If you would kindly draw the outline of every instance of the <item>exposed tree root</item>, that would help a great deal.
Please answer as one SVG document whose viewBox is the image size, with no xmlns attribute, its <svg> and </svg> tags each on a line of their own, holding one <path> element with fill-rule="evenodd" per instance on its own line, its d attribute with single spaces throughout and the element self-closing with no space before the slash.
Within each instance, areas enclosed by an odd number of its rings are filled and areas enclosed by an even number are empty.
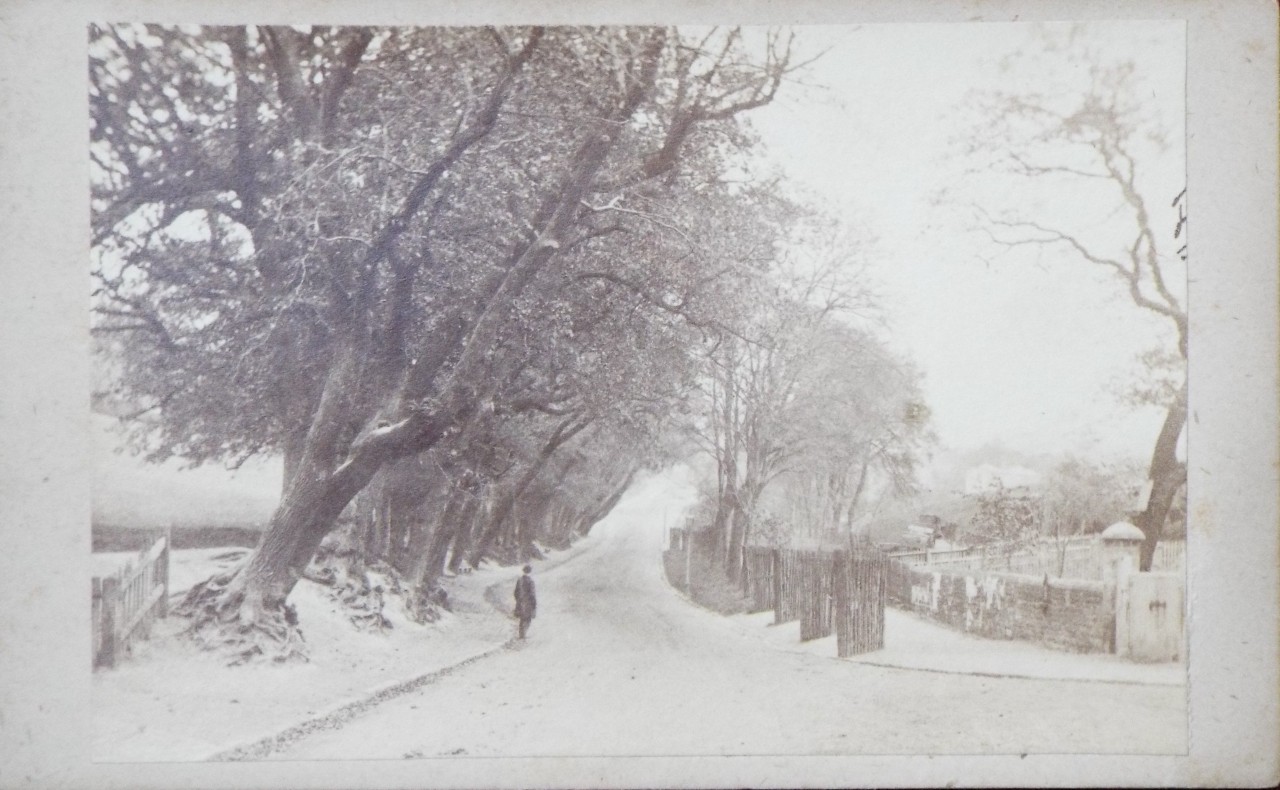
<svg viewBox="0 0 1280 790">
<path fill-rule="evenodd" d="M 386 608 L 393 598 L 399 597 L 408 618 L 418 623 L 436 622 L 448 607 L 448 595 L 439 587 L 421 590 L 407 582 L 395 568 L 379 560 L 368 561 L 344 540 L 338 539 L 324 543 L 303 577 L 327 588 L 330 599 L 341 605 L 351 623 L 361 630 L 384 631 L 394 626 L 386 616 Z"/>
<path fill-rule="evenodd" d="M 415 589 L 406 599 L 406 610 L 412 620 L 418 623 L 423 624 L 438 621 L 442 616 L 443 612 L 451 608 L 447 592 L 438 586 L 433 586 L 428 589 L 420 587 Z"/>
<path fill-rule="evenodd" d="M 230 665 L 237 665 L 258 660 L 283 662 L 307 660 L 305 640 L 299 627 L 295 609 L 287 603 L 271 606 L 246 598 L 240 567 L 213 576 L 194 586 L 174 610 L 174 614 L 191 619 L 185 634 L 203 648 L 226 656 Z"/>
<path fill-rule="evenodd" d="M 296 609 L 283 600 L 273 604 L 260 595 L 248 595 L 242 569 L 252 555 L 237 557 L 228 554 L 221 559 L 241 561 L 193 586 L 171 612 L 191 621 L 183 633 L 201 648 L 225 656 L 231 666 L 258 661 L 286 662 L 307 660 L 307 646 L 299 625 Z M 401 598 L 406 616 L 416 623 L 436 622 L 449 607 L 448 593 L 435 584 L 420 589 L 406 582 L 395 568 L 380 561 L 368 561 L 340 541 L 324 544 L 302 577 L 322 587 L 356 629 L 383 633 L 394 626 L 386 611 L 396 597 Z"/>
<path fill-rule="evenodd" d="M 392 628 L 392 622 L 385 616 L 386 594 L 398 594 L 401 590 L 400 580 L 394 569 L 386 566 L 371 567 L 357 554 L 347 551 L 334 551 L 323 545 L 321 551 L 305 571 L 303 577 L 324 587 L 330 599 L 339 604 L 351 623 L 359 629 L 369 631 L 383 631 Z"/>
</svg>

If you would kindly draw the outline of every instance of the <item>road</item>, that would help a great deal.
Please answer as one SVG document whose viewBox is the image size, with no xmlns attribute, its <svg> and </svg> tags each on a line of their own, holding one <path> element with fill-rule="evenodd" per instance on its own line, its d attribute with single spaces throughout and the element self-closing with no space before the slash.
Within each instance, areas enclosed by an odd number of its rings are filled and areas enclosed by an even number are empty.
<svg viewBox="0 0 1280 790">
<path fill-rule="evenodd" d="M 1174 687 L 986 677 L 873 667 L 827 657 L 776 650 L 680 597 L 661 577 L 662 513 L 674 514 L 689 502 L 688 483 L 669 475 L 650 478 L 634 488 L 590 539 L 594 544 L 579 557 L 538 576 L 539 611 L 527 641 L 387 703 L 337 729 L 319 731 L 273 755 L 272 759 L 571 756 L 1115 753 L 1168 754 L 1186 751 L 1185 689 Z"/>
</svg>

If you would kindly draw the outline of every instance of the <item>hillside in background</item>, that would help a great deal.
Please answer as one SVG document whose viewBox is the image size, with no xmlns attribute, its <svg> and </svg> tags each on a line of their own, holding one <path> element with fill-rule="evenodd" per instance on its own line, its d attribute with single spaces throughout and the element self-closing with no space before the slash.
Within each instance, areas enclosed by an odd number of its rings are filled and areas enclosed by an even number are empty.
<svg viewBox="0 0 1280 790">
<path fill-rule="evenodd" d="M 261 529 L 278 503 L 281 482 L 281 466 L 278 459 L 252 459 L 235 472 L 214 464 L 186 470 L 178 459 L 154 465 L 127 450 L 117 419 L 96 413 L 92 415 L 93 437 L 92 520 L 96 534 L 105 527 L 152 528 L 170 526 L 180 530 L 195 528 L 222 528 Z"/>
</svg>

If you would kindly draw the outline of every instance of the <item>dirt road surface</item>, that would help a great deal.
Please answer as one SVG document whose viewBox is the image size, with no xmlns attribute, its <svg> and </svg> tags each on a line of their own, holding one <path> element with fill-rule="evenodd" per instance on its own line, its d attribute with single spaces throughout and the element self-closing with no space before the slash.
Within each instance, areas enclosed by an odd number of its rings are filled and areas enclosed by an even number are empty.
<svg viewBox="0 0 1280 790">
<path fill-rule="evenodd" d="M 1169 754 L 1186 752 L 1185 690 L 1179 687 L 987 677 L 875 667 L 821 656 L 777 650 L 682 598 L 661 578 L 664 514 L 671 524 L 692 498 L 688 483 L 676 475 L 654 476 L 636 486 L 591 538 L 595 545 L 576 559 L 537 577 L 539 606 L 528 640 L 405 696 L 390 701 L 339 728 L 317 732 L 272 755 L 273 759 L 567 756 L 951 754 L 1094 753 Z"/>
</svg>

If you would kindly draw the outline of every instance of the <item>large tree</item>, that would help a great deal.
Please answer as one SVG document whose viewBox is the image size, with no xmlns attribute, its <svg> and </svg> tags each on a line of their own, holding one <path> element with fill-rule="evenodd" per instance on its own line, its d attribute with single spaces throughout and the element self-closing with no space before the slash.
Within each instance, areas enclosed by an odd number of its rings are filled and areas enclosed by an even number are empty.
<svg viewBox="0 0 1280 790">
<path fill-rule="evenodd" d="M 905 488 L 913 476 L 919 419 L 908 421 L 906 403 L 920 401 L 910 368 L 891 356 L 871 330 L 854 328 L 874 313 L 874 299 L 864 275 L 865 245 L 835 225 L 811 215 L 793 214 L 791 244 L 754 280 L 747 299 L 752 307 L 738 323 L 719 332 L 706 354 L 703 384 L 705 413 L 693 426 L 700 445 L 715 461 L 716 481 L 710 540 L 730 579 L 740 578 L 744 551 L 761 519 L 765 491 L 786 475 L 791 484 L 785 494 L 792 505 L 781 510 L 789 529 L 799 529 L 795 516 L 813 503 L 813 485 L 820 476 L 826 512 L 820 519 L 825 530 L 846 522 L 861 500 L 873 467 Z"/>
<path fill-rule="evenodd" d="M 267 450 L 284 456 L 282 502 L 245 566 L 197 587 L 186 602 L 198 631 L 247 655 L 292 652 L 298 644 L 286 598 L 343 509 L 385 464 L 429 450 L 483 411 L 518 408 L 504 401 L 505 383 L 521 366 L 499 367 L 525 311 L 553 315 L 577 302 L 558 295 L 592 287 L 626 291 L 633 306 L 684 318 L 730 257 L 699 254 L 679 261 L 681 286 L 654 290 L 637 281 L 633 259 L 659 229 L 651 209 L 695 188 L 725 192 L 719 177 L 734 154 L 738 114 L 771 101 L 788 69 L 789 38 L 771 33 L 748 46 L 736 31 L 712 31 L 695 40 L 662 28 L 215 28 L 108 26 L 91 29 L 90 89 L 97 330 L 126 335 L 121 382 L 146 418 L 138 434 L 155 456 L 234 460 Z"/>
<path fill-rule="evenodd" d="M 1134 307 L 1165 320 L 1171 340 L 1159 354 L 1162 367 L 1175 369 L 1179 382 L 1162 395 L 1159 404 L 1165 414 L 1149 460 L 1150 497 L 1134 521 L 1144 534 L 1140 567 L 1148 570 L 1165 522 L 1186 479 L 1185 465 L 1178 457 L 1178 445 L 1187 417 L 1187 381 L 1185 373 L 1189 325 L 1184 299 L 1186 271 L 1185 200 L 1177 146 L 1157 107 L 1164 99 L 1130 60 L 1108 59 L 1088 49 L 1086 31 L 1074 27 L 1060 37 L 1057 31 L 1043 30 L 1047 51 L 1062 56 L 1056 63 L 1077 82 L 1044 86 L 1044 90 L 988 93 L 975 96 L 971 106 L 982 116 L 969 139 L 968 155 L 978 160 L 967 182 L 975 187 L 978 222 L 993 244 L 1005 249 L 1039 249 L 1111 276 Z M 1018 52 L 1003 64 L 1007 71 L 1025 67 L 1033 56 Z M 1162 221 L 1171 204 L 1182 212 Z M 1001 192 L 981 192 L 982 185 L 992 186 Z M 1006 196 L 1017 195 L 1016 206 Z"/>
<path fill-rule="evenodd" d="M 786 496 L 792 530 L 806 530 L 818 536 L 853 535 L 873 495 L 908 496 L 916 492 L 916 471 L 933 438 L 917 372 L 911 364 L 894 356 L 876 336 L 843 323 L 828 322 L 816 337 L 814 353 L 803 370 L 791 408 L 791 431 L 795 460 L 790 464 Z"/>
</svg>

